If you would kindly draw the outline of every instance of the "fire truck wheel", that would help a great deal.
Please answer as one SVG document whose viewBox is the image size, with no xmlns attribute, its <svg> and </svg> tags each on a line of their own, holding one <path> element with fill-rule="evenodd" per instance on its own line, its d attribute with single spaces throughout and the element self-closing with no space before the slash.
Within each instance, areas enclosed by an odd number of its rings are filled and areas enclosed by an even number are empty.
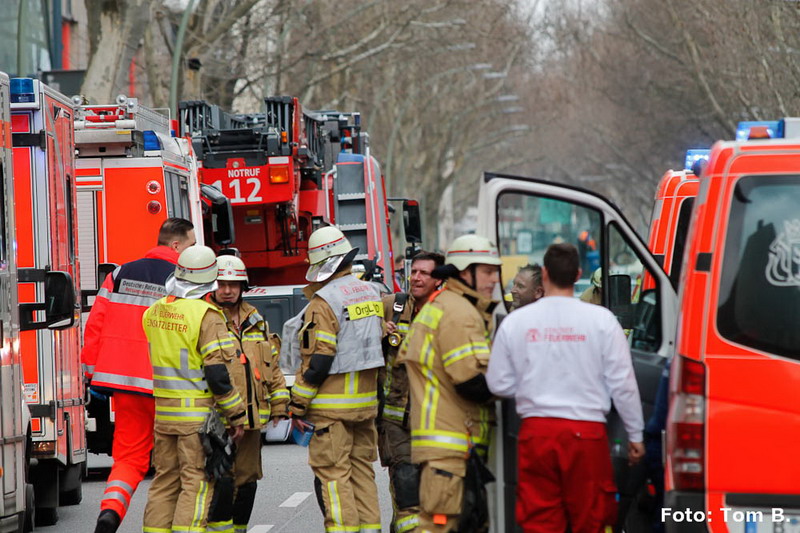
<svg viewBox="0 0 800 533">
<path fill-rule="evenodd" d="M 59 506 L 79 505 L 82 500 L 82 482 L 84 477 L 84 467 L 87 463 L 84 462 L 71 465 L 63 470 L 60 474 L 60 481 Z"/>
<path fill-rule="evenodd" d="M 51 507 L 43 508 L 41 507 L 36 509 L 35 518 L 35 523 L 37 527 L 48 526 L 56 524 L 58 521 L 58 511 L 57 507 Z"/>
</svg>

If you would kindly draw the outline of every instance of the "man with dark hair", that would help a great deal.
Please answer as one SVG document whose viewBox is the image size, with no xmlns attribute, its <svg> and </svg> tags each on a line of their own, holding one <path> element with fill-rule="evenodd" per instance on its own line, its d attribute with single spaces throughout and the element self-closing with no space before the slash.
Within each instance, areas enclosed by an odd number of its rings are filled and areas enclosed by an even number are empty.
<svg viewBox="0 0 800 533">
<path fill-rule="evenodd" d="M 544 294 L 544 290 L 542 284 L 541 266 L 528 264 L 520 268 L 512 283 L 511 295 L 513 299 L 512 311 L 534 302 L 541 298 Z"/>
<path fill-rule="evenodd" d="M 497 396 L 515 399 L 518 414 L 523 420 L 519 435 L 519 478 L 516 519 L 526 532 L 545 532 L 570 530 L 574 533 L 597 533 L 616 523 L 616 492 L 605 427 L 605 417 L 613 402 L 628 431 L 628 459 L 637 463 L 645 453 L 642 442 L 643 420 L 640 399 L 625 334 L 613 314 L 606 308 L 583 302 L 573 296 L 574 284 L 581 274 L 577 249 L 569 243 L 550 245 L 545 255 L 542 273 L 545 296 L 534 306 L 528 306 L 508 316 L 502 323 L 495 338 L 486 379 L 490 390 Z"/>
<path fill-rule="evenodd" d="M 85 326 L 83 349 L 81 355 L 85 375 L 94 394 L 101 395 L 114 394 L 115 424 L 112 452 L 114 462 L 107 482 L 95 533 L 114 533 L 125 515 L 135 490 L 149 469 L 153 440 L 154 417 L 153 378 L 147 342 L 142 325 L 142 317 L 147 308 L 166 294 L 165 284 L 169 275 L 173 273 L 180 253 L 196 242 L 192 223 L 185 219 L 169 218 L 162 224 L 158 238 L 158 246 L 147 252 L 144 258 L 124 264 L 108 275 L 97 295 Z"/>
<path fill-rule="evenodd" d="M 386 359 L 386 373 L 383 385 L 385 401 L 379 417 L 380 423 L 378 444 L 382 464 L 388 467 L 394 514 L 391 529 L 395 533 L 403 533 L 414 530 L 418 524 L 419 500 L 419 468 L 411 462 L 411 442 L 408 422 L 409 404 L 408 378 L 405 367 L 396 361 L 400 345 L 407 334 L 411 323 L 425 303 L 439 286 L 441 281 L 433 277 L 433 271 L 444 264 L 444 255 L 422 251 L 412 257 L 410 276 L 410 293 L 398 293 L 382 297 L 384 324 L 384 355 Z"/>
</svg>

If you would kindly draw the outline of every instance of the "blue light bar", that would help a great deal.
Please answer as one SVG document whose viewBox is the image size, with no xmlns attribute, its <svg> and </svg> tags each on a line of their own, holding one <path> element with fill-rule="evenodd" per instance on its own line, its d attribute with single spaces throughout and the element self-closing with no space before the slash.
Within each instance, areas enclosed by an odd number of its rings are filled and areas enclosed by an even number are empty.
<svg viewBox="0 0 800 533">
<path fill-rule="evenodd" d="M 143 131 L 144 143 L 144 151 L 153 151 L 162 150 L 162 146 L 160 141 L 157 135 L 154 131 L 150 130 Z"/>
<path fill-rule="evenodd" d="M 710 150 L 708 149 L 691 149 L 686 152 L 684 168 L 686 170 L 692 170 L 695 163 L 700 160 L 705 160 L 706 162 L 709 160 Z"/>
<path fill-rule="evenodd" d="M 738 141 L 744 141 L 749 140 L 751 128 L 756 127 L 766 127 L 770 138 L 780 138 L 783 136 L 780 121 L 744 121 L 737 124 L 736 139 Z"/>
<path fill-rule="evenodd" d="M 12 78 L 10 81 L 10 93 L 11 103 L 31 103 L 36 101 L 33 79 L 31 78 Z"/>
</svg>

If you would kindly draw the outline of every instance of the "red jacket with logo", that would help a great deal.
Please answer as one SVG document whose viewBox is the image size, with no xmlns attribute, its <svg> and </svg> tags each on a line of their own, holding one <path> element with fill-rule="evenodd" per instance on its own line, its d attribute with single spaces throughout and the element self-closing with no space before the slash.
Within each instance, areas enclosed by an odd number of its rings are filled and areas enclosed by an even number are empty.
<svg viewBox="0 0 800 533">
<path fill-rule="evenodd" d="M 142 317 L 147 308 L 167 294 L 164 286 L 169 275 L 173 273 L 179 255 L 168 246 L 159 246 L 148 251 L 144 258 L 127 263 L 119 267 L 107 277 L 97 295 L 85 327 L 83 349 L 81 355 L 85 375 L 91 382 L 92 388 L 107 391 L 120 391 L 151 395 L 153 389 L 152 368 L 148 350 L 148 344 L 142 326 Z"/>
</svg>

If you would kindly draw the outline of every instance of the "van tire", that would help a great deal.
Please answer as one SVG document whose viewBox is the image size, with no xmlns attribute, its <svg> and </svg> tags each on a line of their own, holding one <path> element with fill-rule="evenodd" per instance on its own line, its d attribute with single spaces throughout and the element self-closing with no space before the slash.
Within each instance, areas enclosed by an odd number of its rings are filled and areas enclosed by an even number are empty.
<svg viewBox="0 0 800 533">
<path fill-rule="evenodd" d="M 25 509 L 23 516 L 22 528 L 23 533 L 28 533 L 34 530 L 36 512 L 35 511 L 35 494 L 33 485 L 30 483 L 26 483 L 25 488 Z"/>
</svg>

